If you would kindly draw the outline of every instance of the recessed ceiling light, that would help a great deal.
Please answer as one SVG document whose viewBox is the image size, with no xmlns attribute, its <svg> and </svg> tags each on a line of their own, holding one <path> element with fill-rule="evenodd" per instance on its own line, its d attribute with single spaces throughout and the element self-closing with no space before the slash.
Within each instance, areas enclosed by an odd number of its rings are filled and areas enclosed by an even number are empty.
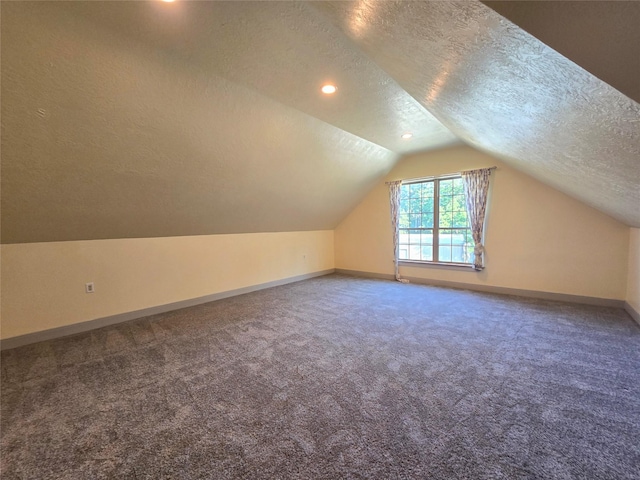
<svg viewBox="0 0 640 480">
<path fill-rule="evenodd" d="M 321 91 L 325 94 L 331 94 L 335 93 L 337 89 L 334 85 L 329 84 L 325 84 L 321 89 Z"/>
<path fill-rule="evenodd" d="M 406 139 L 412 138 L 413 134 L 408 132 L 409 133 L 404 133 L 401 137 L 401 138 Z"/>
<path fill-rule="evenodd" d="M 172 3 L 176 0 L 162 0 L 163 2 L 168 3 Z"/>
</svg>

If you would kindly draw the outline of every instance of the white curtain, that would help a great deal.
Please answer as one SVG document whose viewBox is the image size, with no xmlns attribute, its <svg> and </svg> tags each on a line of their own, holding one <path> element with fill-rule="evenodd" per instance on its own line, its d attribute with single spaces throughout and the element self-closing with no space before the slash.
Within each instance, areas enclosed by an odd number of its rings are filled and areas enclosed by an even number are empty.
<svg viewBox="0 0 640 480">
<path fill-rule="evenodd" d="M 474 242 L 474 268 L 481 271 L 484 267 L 484 247 L 483 243 L 484 235 L 484 226 L 487 198 L 491 168 L 481 169 L 461 172 L 466 199 L 466 208 Z"/>
<path fill-rule="evenodd" d="M 390 186 L 389 187 L 391 216 L 393 236 L 394 262 L 394 272 L 396 280 L 403 283 L 409 283 L 409 281 L 400 277 L 399 272 L 398 244 L 399 228 L 399 211 L 401 187 L 402 181 L 395 181 L 386 183 Z"/>
</svg>

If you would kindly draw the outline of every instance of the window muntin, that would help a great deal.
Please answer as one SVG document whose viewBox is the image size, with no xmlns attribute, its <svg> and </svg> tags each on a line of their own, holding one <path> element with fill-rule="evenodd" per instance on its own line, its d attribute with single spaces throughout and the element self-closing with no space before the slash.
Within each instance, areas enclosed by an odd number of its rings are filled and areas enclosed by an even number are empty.
<svg viewBox="0 0 640 480">
<path fill-rule="evenodd" d="M 461 177 L 449 177 L 437 179 L 401 184 L 399 212 L 399 260 L 456 264 L 472 264 L 474 244 L 467 217 L 463 181 Z"/>
</svg>

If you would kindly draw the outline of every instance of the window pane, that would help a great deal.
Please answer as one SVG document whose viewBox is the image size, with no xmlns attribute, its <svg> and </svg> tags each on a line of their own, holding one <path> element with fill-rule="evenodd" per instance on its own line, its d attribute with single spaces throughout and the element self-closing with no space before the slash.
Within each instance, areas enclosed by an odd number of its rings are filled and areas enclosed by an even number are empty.
<svg viewBox="0 0 640 480">
<path fill-rule="evenodd" d="M 410 245 L 409 248 L 409 259 L 414 260 L 419 260 L 421 259 L 420 254 L 420 246 L 418 245 Z"/>
<path fill-rule="evenodd" d="M 421 260 L 426 261 L 433 261 L 433 230 L 424 230 L 422 234 L 421 241 Z"/>
<path fill-rule="evenodd" d="M 464 263 L 473 263 L 474 259 L 474 248 L 475 244 L 473 240 L 472 234 L 470 229 L 465 230 L 465 254 L 464 259 L 465 257 Z"/>
<path fill-rule="evenodd" d="M 464 186 L 462 178 L 457 178 L 453 180 L 453 190 L 454 194 L 460 194 L 464 195 Z"/>
<path fill-rule="evenodd" d="M 465 262 L 466 254 L 466 229 L 457 229 L 451 231 L 451 241 L 452 261 L 455 262 L 461 263 Z"/>
<path fill-rule="evenodd" d="M 459 211 L 457 212 L 453 212 L 452 223 L 452 227 L 465 228 L 468 226 L 467 220 L 467 216 L 466 211 Z"/>
<path fill-rule="evenodd" d="M 441 227 L 451 227 L 453 207 L 453 196 L 441 196 L 439 200 L 439 209 L 440 223 L 439 223 Z"/>
<path fill-rule="evenodd" d="M 401 206 L 404 201 L 405 203 L 408 198 L 409 198 L 410 194 L 410 190 L 409 185 L 401 185 L 400 192 L 400 198 Z"/>
<path fill-rule="evenodd" d="M 417 198 L 421 196 L 421 184 L 417 183 L 415 184 L 411 184 L 409 185 L 410 197 L 413 198 Z"/>
<path fill-rule="evenodd" d="M 401 213 L 399 216 L 399 225 L 401 228 L 405 228 L 409 227 L 409 214 L 405 213 Z"/>
<path fill-rule="evenodd" d="M 441 180 L 439 184 L 440 192 L 440 196 L 452 195 L 453 193 L 453 180 Z"/>
<path fill-rule="evenodd" d="M 409 190 L 408 186 L 401 186 L 401 194 L 399 206 L 399 210 L 401 222 L 402 222 L 402 214 L 408 213 L 410 209 Z M 406 222 L 408 222 L 408 218 L 404 216 Z"/>
<path fill-rule="evenodd" d="M 451 262 L 451 241 L 450 234 L 448 230 L 440 230 L 438 237 L 439 244 L 438 255 L 438 260 L 442 262 Z"/>
<path fill-rule="evenodd" d="M 433 197 L 434 193 L 434 181 L 430 181 L 423 184 L 423 193 L 424 195 Z"/>
<path fill-rule="evenodd" d="M 451 262 L 451 247 L 447 245 L 442 245 L 442 243 L 439 247 L 439 261 L 442 262 Z"/>
<path fill-rule="evenodd" d="M 409 218 L 410 220 L 410 225 L 408 225 L 412 228 L 419 228 L 421 225 L 421 215 L 419 214 L 410 214 Z"/>
<path fill-rule="evenodd" d="M 452 227 L 453 221 L 453 213 L 451 212 L 442 212 L 440 213 L 439 222 L 439 227 L 442 228 L 448 228 Z"/>
<path fill-rule="evenodd" d="M 411 198 L 409 201 L 410 205 L 409 209 L 410 213 L 421 213 L 422 207 L 421 199 L 419 197 L 417 198 Z"/>
<path fill-rule="evenodd" d="M 469 240 L 470 236 L 469 229 L 444 229 L 440 231 L 439 237 L 439 261 L 445 262 L 468 263 L 473 259 L 469 259 Z M 471 246 L 471 253 L 473 250 L 473 246 Z"/>
<path fill-rule="evenodd" d="M 406 229 L 400 229 L 399 232 L 398 244 L 402 246 L 403 245 L 407 245 L 409 242 L 409 237 L 408 230 Z"/>
<path fill-rule="evenodd" d="M 450 206 L 452 200 L 452 196 L 440 195 L 439 200 L 439 211 L 443 212 L 451 209 Z"/>
</svg>

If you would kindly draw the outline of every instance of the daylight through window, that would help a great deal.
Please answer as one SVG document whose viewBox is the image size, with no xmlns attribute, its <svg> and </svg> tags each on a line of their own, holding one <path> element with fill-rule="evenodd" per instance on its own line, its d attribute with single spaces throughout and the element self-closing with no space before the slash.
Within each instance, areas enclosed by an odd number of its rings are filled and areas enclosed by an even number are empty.
<svg viewBox="0 0 640 480">
<path fill-rule="evenodd" d="M 472 264 L 474 244 L 467 217 L 463 181 L 460 176 L 429 180 L 403 183 L 401 189 L 399 211 L 399 235 L 398 240 L 399 260 L 451 263 L 456 264 Z"/>
</svg>

